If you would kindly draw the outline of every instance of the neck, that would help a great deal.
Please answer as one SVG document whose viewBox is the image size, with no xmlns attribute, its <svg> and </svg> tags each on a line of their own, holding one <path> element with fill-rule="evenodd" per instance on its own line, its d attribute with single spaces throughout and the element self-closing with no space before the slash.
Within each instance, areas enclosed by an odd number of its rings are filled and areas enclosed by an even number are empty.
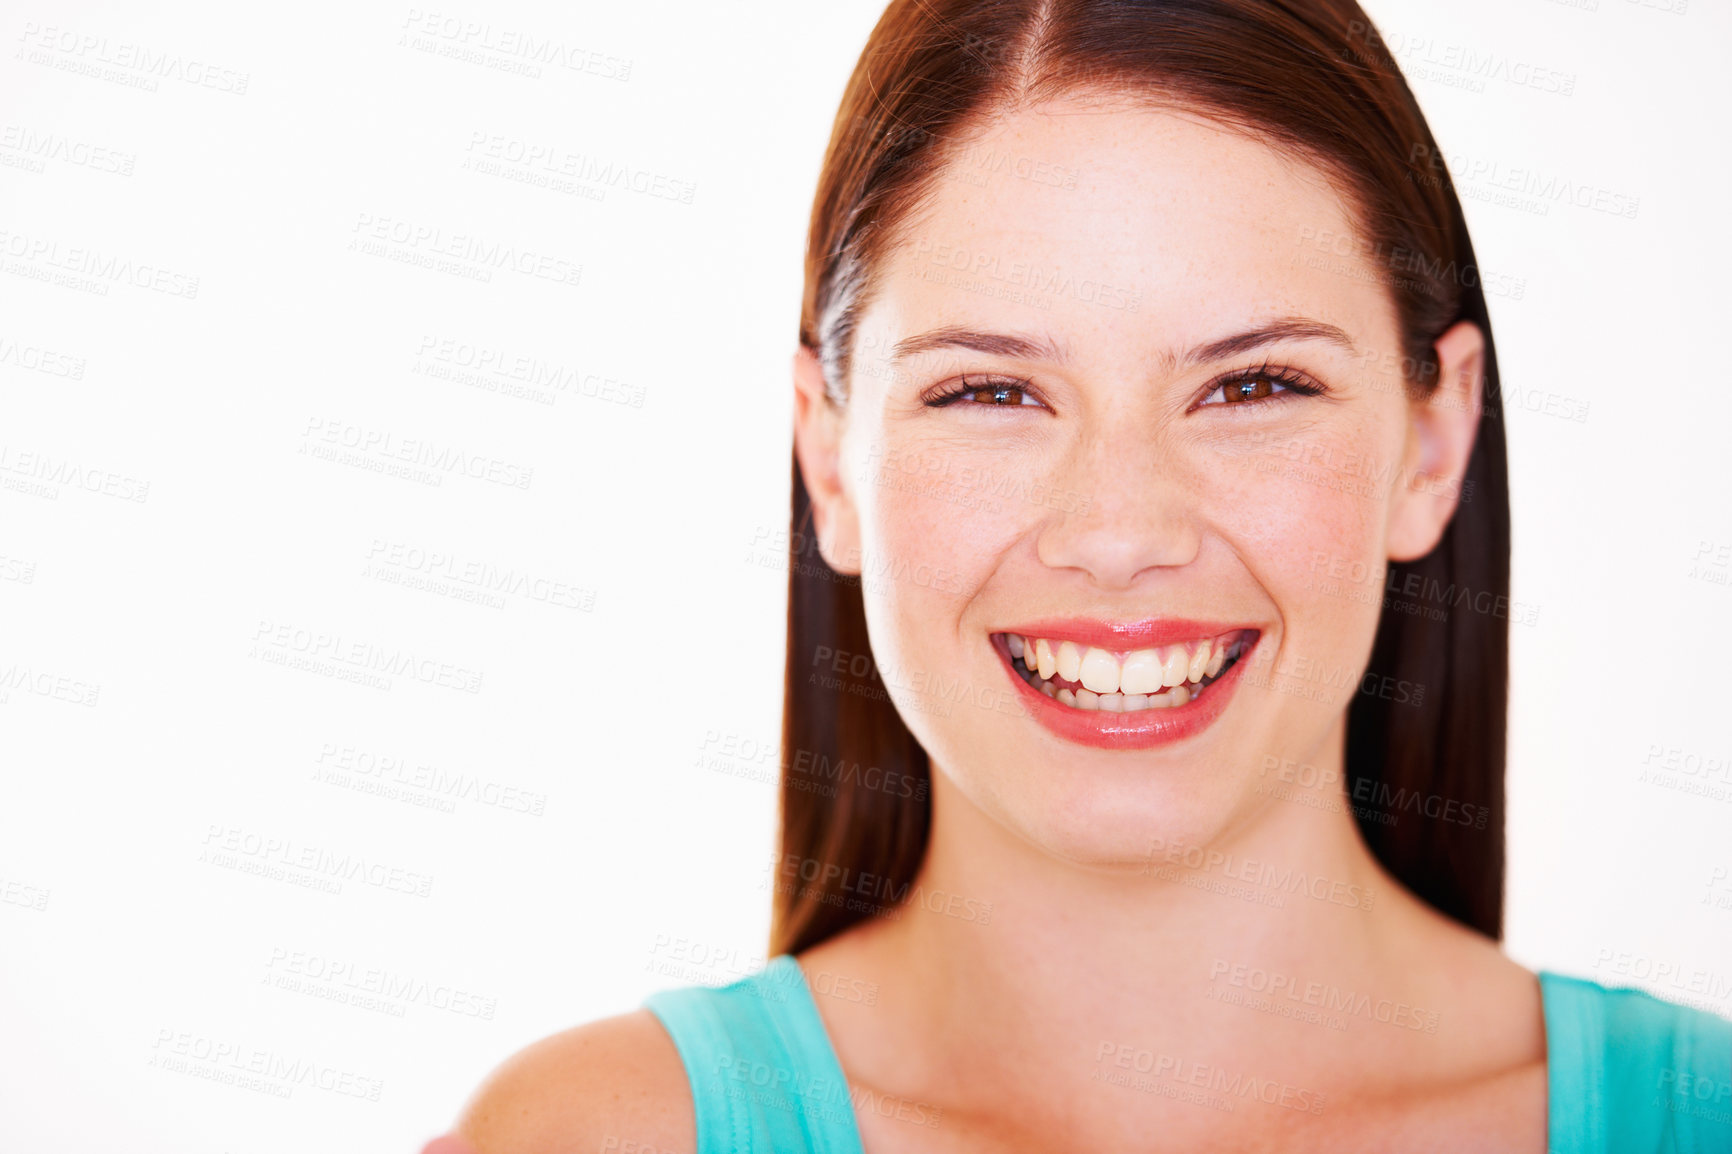
<svg viewBox="0 0 1732 1154">
<path fill-rule="evenodd" d="M 1101 1058 L 1123 1046 L 1196 1062 L 1226 1059 L 1253 1066 L 1279 1032 L 1249 1001 L 1314 1014 L 1334 990 L 1413 1002 L 1409 974 L 1428 914 L 1372 857 L 1339 790 L 1313 798 L 1321 807 L 1264 797 L 1261 810 L 1211 842 L 1174 855 L 1155 853 L 1148 867 L 1133 874 L 1101 871 L 1062 861 L 1021 839 L 971 802 L 935 766 L 931 836 L 912 902 L 879 929 L 877 947 L 907 979 L 905 1011 L 955 1028 L 921 1031 L 939 1049 L 926 1055 L 940 1068 L 965 1059 L 975 1073 L 1014 1080 L 1030 1053 L 1060 1054 L 1085 1080 Z M 1333 763 L 1342 782 L 1343 742 L 1337 737 L 1313 764 Z M 1324 1047 L 1349 1035 L 1309 1030 Z"/>
</svg>

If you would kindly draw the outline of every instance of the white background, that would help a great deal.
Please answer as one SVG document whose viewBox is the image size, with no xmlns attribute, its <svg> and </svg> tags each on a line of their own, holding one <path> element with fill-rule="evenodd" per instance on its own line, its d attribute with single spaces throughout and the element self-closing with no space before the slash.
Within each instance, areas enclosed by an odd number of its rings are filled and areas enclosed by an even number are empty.
<svg viewBox="0 0 1732 1154">
<path fill-rule="evenodd" d="M 125 5 L 62 1 L 9 11 L 0 36 L 0 979 L 0 1140 L 8 1149 L 234 1152 L 419 1149 L 502 1056 L 558 1028 L 629 1009 L 658 987 L 730 980 L 759 960 L 767 928 L 784 608 L 790 393 L 804 234 L 818 165 L 843 85 L 881 2 L 475 3 L 419 24 L 406 4 Z M 1508 948 L 1515 959 L 1732 1012 L 1732 739 L 1727 732 L 1732 397 L 1720 362 L 1727 310 L 1728 8 L 1716 2 L 1389 1 L 1372 5 L 1457 171 L 1481 262 L 1522 289 L 1491 300 L 1510 412 L 1516 599 L 1538 609 L 1534 624 L 1514 626 Z M 574 285 L 494 268 L 489 283 L 350 246 L 375 226 L 509 245 L 580 271 Z M 592 181 L 561 192 L 476 167 L 492 137 L 649 173 L 668 196 Z M 401 673 L 379 689 L 281 663 L 319 635 L 480 675 L 479 693 Z M 448 474 L 436 485 L 316 456 L 326 435 L 479 455 L 499 480 Z M 570 387 L 525 399 L 451 375 L 446 343 L 554 366 Z M 532 579 L 492 604 L 410 587 L 433 556 Z M 334 894 L 243 869 L 305 855 L 366 865 Z M 1625 217 L 1541 195 L 1499 204 L 1494 183 L 1515 168 L 1636 211 Z M 285 1097 L 200 1076 L 235 1068 L 224 1056 L 320 1071 Z M 584 67 L 510 73 L 503 39 L 527 34 L 565 46 Z M 665 969 L 673 938 L 718 956 L 707 968 Z M 376 970 L 395 986 L 371 1006 L 354 1001 Z M 730 739 L 764 753 L 704 761 Z"/>
</svg>

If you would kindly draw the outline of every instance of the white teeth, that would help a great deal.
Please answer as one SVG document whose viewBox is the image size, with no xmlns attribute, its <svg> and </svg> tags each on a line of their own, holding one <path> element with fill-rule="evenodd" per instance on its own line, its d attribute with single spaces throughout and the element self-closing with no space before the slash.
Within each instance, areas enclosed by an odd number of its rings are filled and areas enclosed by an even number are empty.
<svg viewBox="0 0 1732 1154">
<path fill-rule="evenodd" d="M 1120 687 L 1125 693 L 1145 695 L 1156 692 L 1163 687 L 1162 666 L 1157 650 L 1146 649 L 1134 651 L 1127 656 L 1120 675 Z"/>
<path fill-rule="evenodd" d="M 1116 694 L 1120 687 L 1120 667 L 1116 658 L 1109 652 L 1101 649 L 1089 647 L 1083 657 L 1077 673 L 1070 675 L 1068 679 L 1078 680 L 1087 688 L 1099 694 Z M 1064 668 L 1061 662 L 1061 676 Z"/>
<path fill-rule="evenodd" d="M 1227 646 L 1222 645 L 1216 646 L 1210 657 L 1205 670 L 1205 676 L 1212 677 L 1218 675 L 1227 658 Z"/>
<path fill-rule="evenodd" d="M 1056 663 L 1054 655 L 1048 641 L 1043 638 L 1037 640 L 1035 648 L 1037 670 L 1042 679 L 1051 679 L 1056 671 Z"/>
<path fill-rule="evenodd" d="M 1238 658 L 1248 646 L 1246 635 L 1237 631 L 1222 638 L 1207 639 L 1188 645 L 1174 645 L 1130 651 L 1121 663 L 1114 652 L 1069 641 L 1053 642 L 1047 639 L 1015 634 L 1005 634 L 1010 655 L 1029 671 L 1027 679 L 1033 687 L 1069 707 L 1094 711 L 1127 712 L 1183 706 L 1199 694 L 1204 680 L 1217 677 L 1228 661 Z M 1059 688 L 1053 681 L 1054 677 L 1073 683 L 1074 688 Z"/>
<path fill-rule="evenodd" d="M 1163 685 L 1170 688 L 1182 684 L 1187 678 L 1191 658 L 1183 646 L 1170 646 L 1165 652 L 1162 675 Z"/>
<path fill-rule="evenodd" d="M 1200 645 L 1189 663 L 1187 674 L 1187 680 L 1191 682 L 1199 682 L 1205 674 L 1211 655 L 1211 644 L 1210 640 L 1205 640 Z"/>
<path fill-rule="evenodd" d="M 1063 679 L 1069 681 L 1080 681 L 1079 673 L 1082 660 L 1082 649 L 1073 642 L 1065 641 L 1060 643 L 1055 653 L 1057 674 Z"/>
</svg>

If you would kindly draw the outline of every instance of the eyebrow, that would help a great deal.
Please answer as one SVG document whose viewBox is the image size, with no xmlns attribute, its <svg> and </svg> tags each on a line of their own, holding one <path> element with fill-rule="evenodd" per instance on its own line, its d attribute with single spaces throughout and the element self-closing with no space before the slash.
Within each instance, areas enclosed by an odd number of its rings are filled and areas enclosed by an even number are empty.
<svg viewBox="0 0 1732 1154">
<path fill-rule="evenodd" d="M 1357 355 L 1358 351 L 1348 334 L 1338 326 L 1302 317 L 1288 317 L 1279 319 L 1254 329 L 1220 338 L 1192 348 L 1174 362 L 1170 354 L 1166 358 L 1170 367 L 1189 367 L 1223 359 L 1279 342 L 1313 340 L 1335 344 L 1350 354 Z"/>
<path fill-rule="evenodd" d="M 1333 344 L 1356 356 L 1358 351 L 1348 334 L 1336 325 L 1301 317 L 1287 317 L 1192 347 L 1179 357 L 1170 352 L 1161 357 L 1169 371 L 1208 363 L 1283 341 L 1319 340 Z M 1065 349 L 1047 337 L 988 332 L 959 326 L 946 326 L 900 340 L 893 348 L 892 359 L 896 361 L 938 349 L 959 348 L 1015 359 L 1043 360 L 1062 365 L 1071 363 Z"/>
<path fill-rule="evenodd" d="M 1067 365 L 1069 360 L 1063 349 L 1048 338 L 987 332 L 958 326 L 947 326 L 898 341 L 892 351 L 892 360 L 900 360 L 927 352 L 945 348 L 961 348 L 992 355 L 1029 360 L 1040 359 Z"/>
</svg>

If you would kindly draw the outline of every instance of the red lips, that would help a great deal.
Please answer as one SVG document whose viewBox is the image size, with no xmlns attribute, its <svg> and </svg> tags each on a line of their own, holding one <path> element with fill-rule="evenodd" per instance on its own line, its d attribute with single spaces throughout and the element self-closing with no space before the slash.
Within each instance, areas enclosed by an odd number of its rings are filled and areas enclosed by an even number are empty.
<svg viewBox="0 0 1732 1154">
<path fill-rule="evenodd" d="M 1044 637 L 1050 641 L 1069 641 L 1114 652 L 1121 656 L 1133 650 L 1213 638 L 1237 629 L 1254 629 L 1241 623 L 1206 622 L 1172 618 L 1154 618 L 1131 622 L 1109 622 L 1084 618 L 1055 618 L 1006 627 L 995 632 L 1020 634 L 1031 639 Z"/>
<path fill-rule="evenodd" d="M 1070 641 L 1119 652 L 1214 637 L 1241 628 L 1254 635 L 1239 658 L 1199 695 L 1184 705 L 1125 713 L 1081 709 L 1062 704 L 1031 686 L 1016 672 L 1004 633 L 995 633 L 992 641 L 1024 707 L 1037 722 L 1062 740 L 1099 748 L 1117 750 L 1147 749 L 1174 743 L 1203 732 L 1227 708 L 1239 679 L 1239 674 L 1262 637 L 1256 628 L 1239 624 L 1156 619 L 1132 623 L 1116 623 L 1071 619 L 1033 623 L 1007 630 L 1028 636 Z"/>
</svg>

